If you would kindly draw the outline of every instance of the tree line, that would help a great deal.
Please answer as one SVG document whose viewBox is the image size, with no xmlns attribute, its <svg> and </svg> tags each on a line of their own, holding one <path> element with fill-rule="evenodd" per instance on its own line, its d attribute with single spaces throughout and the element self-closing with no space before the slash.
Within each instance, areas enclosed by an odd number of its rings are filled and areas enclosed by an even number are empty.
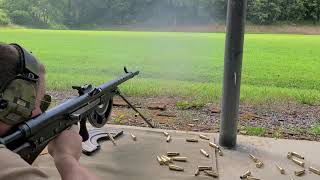
<svg viewBox="0 0 320 180">
<path fill-rule="evenodd" d="M 227 0 L 0 0 L 0 25 L 15 24 L 34 27 L 53 28 L 85 28 L 104 27 L 118 25 L 170 26 L 197 25 L 205 25 L 219 23 L 224 23 L 226 17 L 227 5 Z M 285 22 L 291 23 L 310 22 L 317 24 L 320 20 L 320 0 L 248 0 L 247 21 L 253 24 L 273 24 Z"/>
</svg>

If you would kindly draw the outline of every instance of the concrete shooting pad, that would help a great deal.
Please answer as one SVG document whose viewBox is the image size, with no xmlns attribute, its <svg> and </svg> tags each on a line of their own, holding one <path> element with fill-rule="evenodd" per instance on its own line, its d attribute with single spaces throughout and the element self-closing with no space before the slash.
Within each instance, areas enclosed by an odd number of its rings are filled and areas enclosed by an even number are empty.
<svg viewBox="0 0 320 180">
<path fill-rule="evenodd" d="M 107 128 L 114 129 L 120 129 L 124 131 L 123 135 L 116 139 L 116 146 L 110 141 L 102 141 L 100 150 L 91 156 L 82 155 L 81 159 L 81 163 L 95 173 L 102 179 L 115 180 L 125 180 L 129 179 L 136 180 L 160 180 L 184 179 L 188 180 L 205 179 L 213 179 L 215 178 L 206 176 L 202 173 L 198 176 L 194 176 L 196 169 L 198 165 L 211 166 L 220 174 L 218 179 L 227 180 L 240 179 L 239 176 L 249 170 L 252 172 L 253 176 L 262 179 L 288 179 L 319 180 L 320 176 L 308 171 L 310 166 L 320 169 L 320 158 L 319 154 L 320 146 L 319 142 L 288 140 L 243 136 L 238 136 L 238 147 L 234 150 L 223 149 L 224 156 L 220 156 L 216 154 L 214 149 L 208 145 L 209 140 L 204 140 L 199 138 L 200 133 L 180 131 L 167 131 L 172 137 L 172 141 L 168 144 L 163 133 L 164 130 L 135 127 L 112 125 L 108 125 Z M 164 154 L 169 151 L 176 151 L 188 158 L 188 162 L 175 162 L 174 164 L 184 168 L 184 172 L 169 171 L 168 166 L 160 166 L 156 159 L 156 156 Z M 38 167 L 49 174 L 52 179 L 61 179 L 50 156 L 46 154 L 39 157 L 33 165 Z M 297 152 L 304 156 L 305 168 L 300 167 L 285 157 L 289 151 Z M 247 156 L 252 154 L 264 162 L 264 167 L 260 168 L 256 167 L 254 162 Z M 293 174 L 295 170 L 307 169 L 305 175 L 298 177 Z M 218 139 L 218 134 L 202 133 L 210 138 L 210 142 Z M 285 169 L 285 175 L 281 175 L 275 165 L 276 163 Z M 200 153 L 200 149 L 205 149 L 210 155 L 209 159 Z M 197 138 L 199 143 L 186 142 L 186 138 Z M 132 140 L 130 133 L 134 134 L 137 138 L 137 142 Z"/>
</svg>

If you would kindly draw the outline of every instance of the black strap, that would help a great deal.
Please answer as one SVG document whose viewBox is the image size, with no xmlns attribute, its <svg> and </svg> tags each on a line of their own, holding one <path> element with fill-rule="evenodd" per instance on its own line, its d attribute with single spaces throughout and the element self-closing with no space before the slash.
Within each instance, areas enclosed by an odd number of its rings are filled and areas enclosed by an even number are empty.
<svg viewBox="0 0 320 180">
<path fill-rule="evenodd" d="M 17 67 L 18 67 L 17 70 L 16 74 L 22 74 L 24 73 L 25 65 L 24 52 L 21 46 L 17 44 L 11 43 L 13 44 L 9 44 L 11 45 L 18 51 L 19 55 L 19 61 Z"/>
</svg>

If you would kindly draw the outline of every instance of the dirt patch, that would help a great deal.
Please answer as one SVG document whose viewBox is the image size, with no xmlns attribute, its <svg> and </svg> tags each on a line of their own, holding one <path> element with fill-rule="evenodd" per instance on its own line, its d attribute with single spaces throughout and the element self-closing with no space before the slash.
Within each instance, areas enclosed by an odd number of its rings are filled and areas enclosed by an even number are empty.
<svg viewBox="0 0 320 180">
<path fill-rule="evenodd" d="M 310 132 L 310 128 L 316 123 L 320 123 L 320 106 L 312 106 L 294 103 L 288 103 L 286 104 L 270 104 L 252 105 L 248 104 L 240 106 L 239 135 L 241 130 L 246 127 L 261 127 L 266 129 L 266 132 L 263 136 L 278 138 L 296 139 L 313 140 L 320 141 L 320 135 L 315 135 Z M 192 109 L 182 110 L 176 106 L 176 102 L 181 101 L 185 101 L 185 99 L 174 97 L 140 98 L 130 97 L 128 99 L 149 119 L 153 120 L 159 128 L 168 129 L 192 131 L 211 132 L 219 132 L 219 126 L 221 111 L 219 103 L 210 103 L 199 109 Z M 133 126 L 138 126 L 147 127 L 148 125 L 131 109 L 126 106 L 117 98 L 114 99 L 115 103 L 122 105 L 118 106 L 114 106 L 112 116 L 108 123 L 115 124 L 119 124 Z M 71 96 L 77 94 L 70 92 L 60 92 L 52 91 L 50 93 L 57 104 L 63 100 Z M 153 108 L 149 109 L 150 104 L 162 107 L 165 105 L 165 109 L 161 108 Z"/>
</svg>

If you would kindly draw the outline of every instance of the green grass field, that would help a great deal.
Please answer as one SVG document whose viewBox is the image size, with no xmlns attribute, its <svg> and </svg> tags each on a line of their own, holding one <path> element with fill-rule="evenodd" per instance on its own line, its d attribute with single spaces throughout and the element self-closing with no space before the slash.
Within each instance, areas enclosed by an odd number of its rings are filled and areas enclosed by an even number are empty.
<svg viewBox="0 0 320 180">
<path fill-rule="evenodd" d="M 205 102 L 217 100 L 221 97 L 221 91 L 223 72 L 224 40 L 225 33 L 185 33 L 163 32 L 120 32 L 92 31 L 69 31 L 10 29 L 1 29 L 0 34 L 0 41 L 7 42 L 17 42 L 32 50 L 46 66 L 47 72 L 47 87 L 51 89 L 62 90 L 70 89 L 71 85 L 80 85 L 88 83 L 99 84 L 109 80 L 121 74 L 125 64 L 130 70 L 141 70 L 140 76 L 121 87 L 126 94 L 137 96 L 177 96 L 186 97 Z M 255 34 L 246 34 L 245 39 L 241 96 L 242 102 L 254 103 L 294 101 L 309 104 L 320 104 L 320 36 L 314 35 Z"/>
</svg>

